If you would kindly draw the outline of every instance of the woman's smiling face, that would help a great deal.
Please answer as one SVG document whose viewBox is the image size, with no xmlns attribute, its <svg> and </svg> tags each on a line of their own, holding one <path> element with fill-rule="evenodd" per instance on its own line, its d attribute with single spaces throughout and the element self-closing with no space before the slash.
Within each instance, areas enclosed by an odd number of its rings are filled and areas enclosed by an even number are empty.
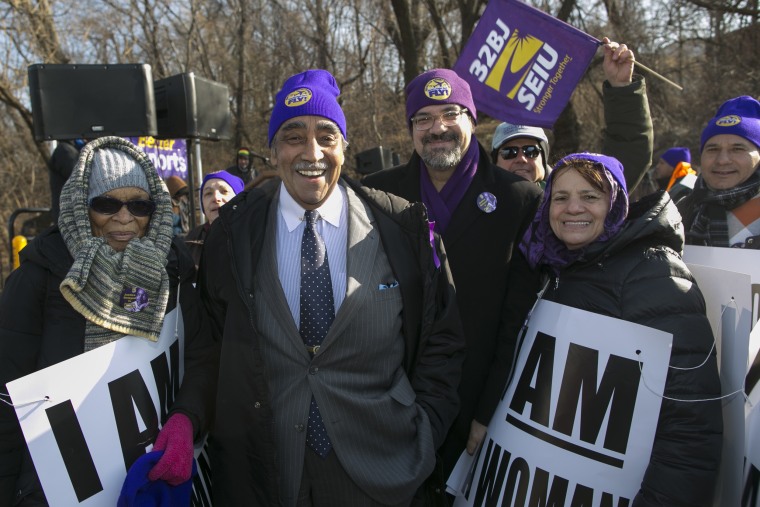
<svg viewBox="0 0 760 507">
<path fill-rule="evenodd" d="M 584 247 L 596 240 L 604 230 L 604 223 L 610 208 L 610 195 L 606 183 L 604 192 L 595 187 L 573 168 L 568 168 L 555 175 L 551 190 L 549 216 L 550 227 L 559 240 L 565 243 L 568 249 L 573 250 Z"/>
</svg>

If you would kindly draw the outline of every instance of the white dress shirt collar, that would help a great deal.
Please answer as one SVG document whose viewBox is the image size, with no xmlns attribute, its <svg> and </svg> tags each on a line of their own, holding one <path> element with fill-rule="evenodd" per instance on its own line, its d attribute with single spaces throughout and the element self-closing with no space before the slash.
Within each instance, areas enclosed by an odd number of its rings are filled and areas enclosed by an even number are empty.
<svg viewBox="0 0 760 507">
<path fill-rule="evenodd" d="M 282 182 L 279 197 L 279 208 L 289 232 L 292 232 L 302 222 L 305 210 L 289 193 Z M 317 209 L 323 220 L 335 227 L 340 227 L 341 212 L 345 198 L 344 193 L 345 191 L 340 184 L 336 184 L 336 186 L 326 201 Z"/>
</svg>

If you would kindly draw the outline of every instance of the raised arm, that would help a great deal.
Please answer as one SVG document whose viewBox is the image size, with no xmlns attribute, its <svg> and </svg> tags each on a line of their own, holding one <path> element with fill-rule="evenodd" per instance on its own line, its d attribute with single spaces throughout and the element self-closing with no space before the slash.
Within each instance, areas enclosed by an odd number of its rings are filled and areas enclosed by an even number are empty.
<svg viewBox="0 0 760 507">
<path fill-rule="evenodd" d="M 651 166 L 653 150 L 653 128 L 646 91 L 646 85 L 643 77 L 633 74 L 635 58 L 634 53 L 626 45 L 611 41 L 605 37 L 603 43 L 604 60 L 603 64 L 606 80 L 603 86 L 603 97 L 605 124 L 602 153 L 618 158 L 624 167 L 625 177 L 629 193 L 636 187 Z"/>
</svg>

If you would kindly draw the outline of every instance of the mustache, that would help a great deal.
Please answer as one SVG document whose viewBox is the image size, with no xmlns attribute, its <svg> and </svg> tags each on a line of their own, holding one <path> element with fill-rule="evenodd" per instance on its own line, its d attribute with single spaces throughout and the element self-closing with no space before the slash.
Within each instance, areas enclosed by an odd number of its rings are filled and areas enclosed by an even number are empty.
<svg viewBox="0 0 760 507">
<path fill-rule="evenodd" d="M 319 160 L 321 161 L 313 162 L 299 161 L 292 166 L 292 169 L 296 171 L 325 171 L 330 169 L 330 164 L 323 160 Z"/>
<path fill-rule="evenodd" d="M 459 141 L 459 137 L 458 133 L 452 131 L 448 131 L 440 134 L 436 134 L 430 133 L 426 134 L 422 139 L 423 144 L 429 143 L 433 141 Z"/>
</svg>

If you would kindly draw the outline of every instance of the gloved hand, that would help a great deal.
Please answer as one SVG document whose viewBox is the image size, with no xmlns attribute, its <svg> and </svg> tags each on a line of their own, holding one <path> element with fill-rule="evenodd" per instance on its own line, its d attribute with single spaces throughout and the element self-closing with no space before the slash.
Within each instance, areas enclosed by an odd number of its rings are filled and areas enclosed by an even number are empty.
<svg viewBox="0 0 760 507">
<path fill-rule="evenodd" d="M 193 446 L 193 428 L 192 423 L 188 417 L 180 413 L 176 413 L 167 420 L 160 432 L 153 447 L 153 451 L 164 451 L 163 455 L 154 467 L 150 470 L 148 477 L 150 481 L 163 480 L 174 487 L 190 479 L 194 457 Z"/>
</svg>

